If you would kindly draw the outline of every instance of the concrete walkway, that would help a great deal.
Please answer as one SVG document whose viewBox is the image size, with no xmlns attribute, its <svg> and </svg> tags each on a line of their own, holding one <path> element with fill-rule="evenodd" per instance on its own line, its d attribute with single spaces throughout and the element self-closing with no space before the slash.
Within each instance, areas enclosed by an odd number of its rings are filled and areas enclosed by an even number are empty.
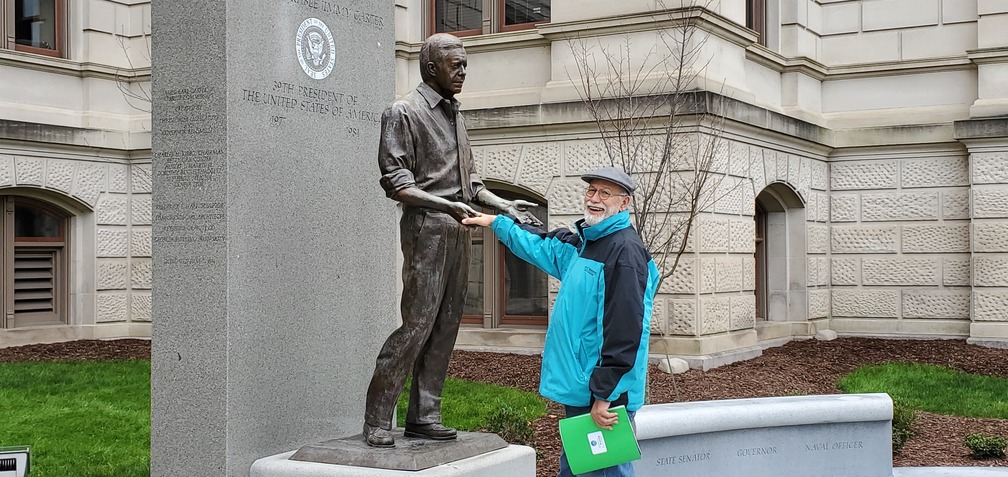
<svg viewBox="0 0 1008 477">
<path fill-rule="evenodd" d="M 895 467 L 893 470 L 893 477 L 1008 477 L 1008 467 Z"/>
</svg>

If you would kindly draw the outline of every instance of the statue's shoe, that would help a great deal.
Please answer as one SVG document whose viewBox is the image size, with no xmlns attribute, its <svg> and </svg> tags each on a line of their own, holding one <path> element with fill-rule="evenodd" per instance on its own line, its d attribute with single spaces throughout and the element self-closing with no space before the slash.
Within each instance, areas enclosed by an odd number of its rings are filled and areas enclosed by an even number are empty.
<svg viewBox="0 0 1008 477">
<path fill-rule="evenodd" d="M 365 423 L 363 427 L 363 435 L 366 442 L 369 446 L 383 448 L 388 448 L 395 447 L 394 439 L 391 434 L 390 431 L 379 427 L 369 425 Z"/>
<path fill-rule="evenodd" d="M 407 423 L 404 434 L 407 437 L 432 439 L 435 440 L 449 440 L 454 439 L 458 436 L 456 429 L 450 428 L 445 426 L 440 423 L 422 424 L 411 424 Z"/>
</svg>

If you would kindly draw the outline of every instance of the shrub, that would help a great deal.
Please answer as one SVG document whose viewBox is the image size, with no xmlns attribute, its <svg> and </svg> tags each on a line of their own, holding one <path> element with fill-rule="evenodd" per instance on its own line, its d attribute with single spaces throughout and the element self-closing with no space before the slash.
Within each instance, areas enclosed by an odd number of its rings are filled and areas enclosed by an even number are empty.
<svg viewBox="0 0 1008 477">
<path fill-rule="evenodd" d="M 1005 458 L 1005 449 L 1008 442 L 1005 438 L 980 434 L 971 434 L 966 437 L 964 445 L 970 449 L 973 459 L 1001 458 Z"/>
<path fill-rule="evenodd" d="M 907 401 L 897 398 L 893 398 L 892 440 L 892 449 L 893 453 L 898 453 L 906 442 L 912 437 L 913 433 L 912 426 L 916 417 L 915 410 Z"/>
<path fill-rule="evenodd" d="M 506 441 L 512 444 L 527 445 L 532 446 L 534 442 L 534 433 L 530 423 L 524 418 L 523 413 L 509 406 L 503 406 L 488 418 L 485 426 L 485 430 L 499 435 Z"/>
</svg>

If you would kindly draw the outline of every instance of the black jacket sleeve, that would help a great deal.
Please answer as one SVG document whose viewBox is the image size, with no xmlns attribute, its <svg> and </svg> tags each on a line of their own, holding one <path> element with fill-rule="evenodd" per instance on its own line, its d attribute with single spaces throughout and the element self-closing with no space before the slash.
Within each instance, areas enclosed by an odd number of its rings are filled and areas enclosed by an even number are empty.
<svg viewBox="0 0 1008 477">
<path fill-rule="evenodd" d="M 623 377 L 634 367 L 639 348 L 642 344 L 643 326 L 644 297 L 648 276 L 647 262 L 641 254 L 636 253 L 631 249 L 623 249 L 613 265 L 605 265 L 605 292 L 602 322 L 602 346 L 599 362 L 592 374 L 589 383 L 590 390 L 595 398 L 613 402 L 617 405 L 625 403 L 630 382 L 621 382 Z"/>
</svg>

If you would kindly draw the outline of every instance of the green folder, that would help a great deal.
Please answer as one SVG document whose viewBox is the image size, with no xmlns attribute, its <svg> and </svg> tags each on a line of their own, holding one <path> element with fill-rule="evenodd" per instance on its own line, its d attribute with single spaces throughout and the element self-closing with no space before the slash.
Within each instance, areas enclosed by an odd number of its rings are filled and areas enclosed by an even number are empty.
<svg viewBox="0 0 1008 477">
<path fill-rule="evenodd" d="M 624 405 L 609 409 L 618 415 L 618 423 L 612 426 L 612 430 L 602 429 L 596 426 L 589 413 L 559 420 L 559 429 L 563 447 L 571 470 L 576 475 L 640 459 L 640 450 L 628 415 Z"/>
</svg>

